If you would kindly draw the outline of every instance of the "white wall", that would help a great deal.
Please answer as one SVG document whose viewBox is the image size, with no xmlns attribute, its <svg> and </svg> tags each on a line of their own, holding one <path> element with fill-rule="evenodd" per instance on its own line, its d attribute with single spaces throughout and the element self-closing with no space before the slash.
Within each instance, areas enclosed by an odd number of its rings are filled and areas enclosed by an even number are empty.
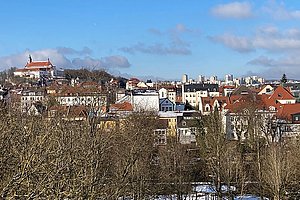
<svg viewBox="0 0 300 200">
<path fill-rule="evenodd" d="M 133 110 L 136 111 L 154 111 L 158 112 L 159 110 L 159 97 L 158 93 L 139 93 L 137 94 L 133 94 L 132 96 L 132 100 Z"/>
</svg>

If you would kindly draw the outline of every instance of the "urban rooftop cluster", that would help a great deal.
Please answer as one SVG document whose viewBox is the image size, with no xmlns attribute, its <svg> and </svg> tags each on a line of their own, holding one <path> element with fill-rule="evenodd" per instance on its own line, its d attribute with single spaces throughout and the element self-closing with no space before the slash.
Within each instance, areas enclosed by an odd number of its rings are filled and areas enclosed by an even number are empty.
<svg viewBox="0 0 300 200">
<path fill-rule="evenodd" d="M 30 55 L 29 59 L 24 68 L 13 69 L 13 73 L 2 72 L 1 77 L 2 86 L 0 92 L 0 97 L 2 108 L 15 113 L 19 113 L 23 116 L 31 116 L 51 120 L 60 118 L 66 122 L 81 124 L 95 122 L 95 129 L 112 133 L 117 130 L 126 130 L 126 120 L 130 119 L 132 123 L 139 118 L 133 114 L 141 113 L 145 116 L 140 123 L 144 123 L 144 128 L 151 125 L 147 120 L 153 119 L 145 113 L 151 113 L 157 121 L 151 128 L 153 143 L 152 147 L 159 149 L 167 149 L 175 143 L 183 148 L 180 152 L 198 152 L 188 156 L 190 160 L 185 165 L 191 167 L 200 166 L 199 162 L 204 158 L 200 156 L 202 146 L 200 138 L 213 129 L 212 134 L 220 133 L 224 145 L 231 144 L 226 142 L 239 142 L 245 148 L 253 148 L 245 146 L 252 137 L 256 137 L 260 143 L 262 137 L 268 145 L 297 140 L 300 134 L 300 83 L 296 81 L 289 81 L 284 73 L 279 81 L 266 82 L 262 77 L 252 76 L 241 78 L 235 78 L 229 74 L 225 76 L 224 80 L 220 80 L 215 76 L 207 78 L 201 75 L 197 81 L 188 78 L 188 75 L 184 74 L 181 81 L 164 81 L 152 82 L 151 80 L 143 81 L 136 78 L 126 79 L 119 77 L 114 77 L 102 71 L 91 71 L 83 69 L 77 70 L 58 69 L 49 59 L 45 61 L 34 61 Z M 233 188 L 224 190 L 214 185 L 212 191 L 194 190 L 196 195 L 228 195 L 237 191 L 236 182 Z M 196 188 L 210 187 L 214 184 L 225 184 L 213 176 L 211 183 L 195 183 Z M 257 159 L 253 154 L 252 150 L 242 155 L 252 157 L 246 162 L 253 163 Z M 159 165 L 159 156 L 150 161 L 154 166 Z M 211 174 L 205 174 L 205 178 L 205 182 L 210 180 Z M 106 75 L 101 77 L 91 77 L 96 74 Z M 204 168 L 197 168 L 202 173 L 206 173 Z M 196 176 L 192 181 L 199 181 L 200 176 Z M 215 120 L 210 124 L 206 120 L 211 118 Z M 249 174 L 249 181 L 256 181 Z M 206 159 L 207 164 L 212 160 Z M 253 186 L 249 190 L 253 190 Z"/>
</svg>

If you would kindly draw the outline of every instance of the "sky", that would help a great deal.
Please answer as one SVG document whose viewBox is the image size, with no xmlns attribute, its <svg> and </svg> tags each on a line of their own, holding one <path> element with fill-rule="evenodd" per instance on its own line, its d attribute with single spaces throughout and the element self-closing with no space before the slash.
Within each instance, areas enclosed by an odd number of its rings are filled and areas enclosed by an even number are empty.
<svg viewBox="0 0 300 200">
<path fill-rule="evenodd" d="M 288 78 L 300 79 L 300 1 L 290 0 L 283 1 L 269 0 L 230 1 L 222 0 L 50 0 L 46 1 L 34 0 L 2 0 L 0 6 L 0 71 L 13 67 L 21 68 L 25 66 L 30 54 L 34 60 L 45 60 L 49 58 L 53 64 L 64 69 L 73 68 L 104 69 L 112 74 L 128 77 L 151 78 L 155 80 L 180 80 L 183 74 L 188 74 L 190 78 L 196 79 L 200 75 L 210 76 L 217 75 L 219 79 L 224 79 L 225 74 L 232 74 L 236 77 L 252 75 L 258 75 L 268 79 L 280 79 L 284 72 Z"/>
</svg>

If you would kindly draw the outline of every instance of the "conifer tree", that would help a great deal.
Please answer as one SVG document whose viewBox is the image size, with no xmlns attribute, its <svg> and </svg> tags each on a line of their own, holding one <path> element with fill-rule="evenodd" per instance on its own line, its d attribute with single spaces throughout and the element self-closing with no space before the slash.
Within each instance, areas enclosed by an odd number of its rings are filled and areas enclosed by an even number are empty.
<svg viewBox="0 0 300 200">
<path fill-rule="evenodd" d="M 282 76 L 281 80 L 279 81 L 283 84 L 287 83 L 287 78 L 285 72 Z"/>
</svg>

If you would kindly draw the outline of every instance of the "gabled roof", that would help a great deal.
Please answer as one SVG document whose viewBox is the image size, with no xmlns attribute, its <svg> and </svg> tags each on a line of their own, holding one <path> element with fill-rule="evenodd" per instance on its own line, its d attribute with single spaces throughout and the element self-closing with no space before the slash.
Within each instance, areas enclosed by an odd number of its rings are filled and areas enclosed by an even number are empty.
<svg viewBox="0 0 300 200">
<path fill-rule="evenodd" d="M 111 111 L 133 111 L 133 108 L 131 103 L 127 102 L 122 102 L 124 103 L 111 104 L 110 107 Z"/>
<path fill-rule="evenodd" d="M 278 86 L 274 91 L 269 98 L 269 99 L 280 100 L 292 100 L 296 99 L 294 97 L 288 89 L 284 87 L 280 86 Z"/>
<path fill-rule="evenodd" d="M 29 68 L 32 67 L 42 67 L 49 66 L 53 66 L 51 62 L 49 60 L 47 61 L 33 61 L 29 63 L 27 63 L 25 67 Z"/>
<path fill-rule="evenodd" d="M 228 103 L 229 104 L 225 106 L 225 108 L 232 112 L 238 112 L 246 108 L 265 109 L 266 107 L 265 103 L 262 98 L 261 95 L 251 94 L 247 94 L 249 95 L 235 95 L 230 97 Z"/>
<path fill-rule="evenodd" d="M 277 114 L 276 114 L 278 118 L 288 120 L 292 120 L 292 115 L 300 112 L 300 103 L 295 103 L 297 104 L 283 104 L 279 106 Z"/>
<path fill-rule="evenodd" d="M 159 104 L 166 103 L 164 102 L 168 102 L 172 104 L 174 103 L 167 98 L 160 98 L 159 100 Z"/>
<path fill-rule="evenodd" d="M 249 88 L 243 85 L 241 86 L 240 86 L 233 91 L 232 94 L 233 95 L 247 95 L 251 94 L 251 96 L 254 92 Z"/>
<path fill-rule="evenodd" d="M 227 89 L 233 90 L 237 87 L 230 85 L 223 85 L 225 86 L 220 86 L 219 89 L 219 93 L 222 94 L 226 88 Z"/>
<path fill-rule="evenodd" d="M 66 117 L 87 117 L 87 109 L 86 107 L 82 105 L 78 106 L 66 106 L 56 105 L 51 107 L 47 110 L 52 111 L 56 111 L 58 115 L 59 114 L 62 115 Z"/>
<path fill-rule="evenodd" d="M 203 104 L 209 104 L 213 105 L 215 101 L 218 101 L 219 105 L 220 104 L 228 103 L 229 99 L 229 98 L 224 96 L 221 96 L 217 97 L 202 97 L 201 99 Z"/>
</svg>

